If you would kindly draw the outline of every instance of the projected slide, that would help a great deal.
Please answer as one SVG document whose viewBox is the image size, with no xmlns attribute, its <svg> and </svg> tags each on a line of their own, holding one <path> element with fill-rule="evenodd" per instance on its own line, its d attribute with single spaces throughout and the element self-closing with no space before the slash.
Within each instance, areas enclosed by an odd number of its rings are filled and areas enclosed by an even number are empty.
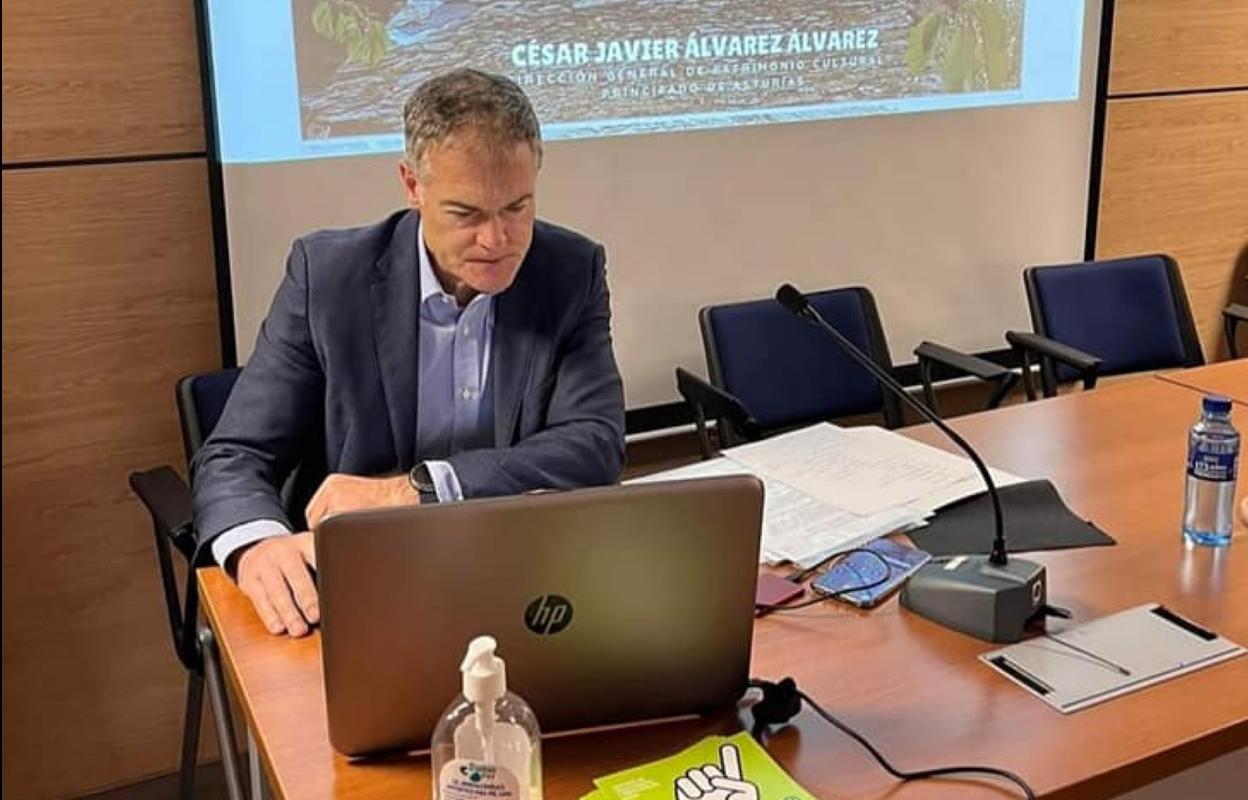
<svg viewBox="0 0 1248 800">
<path fill-rule="evenodd" d="M 547 139 L 605 136 L 1073 99 L 1077 96 L 1083 3 L 1078 0 L 424 0 L 291 0 L 290 4 L 214 1 L 209 6 L 223 157 L 228 161 L 259 161 L 400 149 L 402 104 L 414 84 L 454 66 L 471 66 L 512 76 L 533 99 Z"/>
</svg>

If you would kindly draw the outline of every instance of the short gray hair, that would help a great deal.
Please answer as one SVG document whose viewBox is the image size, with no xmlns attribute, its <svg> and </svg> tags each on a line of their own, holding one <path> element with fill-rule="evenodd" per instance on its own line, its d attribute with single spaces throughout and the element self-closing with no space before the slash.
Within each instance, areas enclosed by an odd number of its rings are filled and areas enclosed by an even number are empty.
<svg viewBox="0 0 1248 800">
<path fill-rule="evenodd" d="M 460 131 L 468 130 L 481 137 L 488 147 L 523 142 L 531 144 L 537 157 L 541 156 L 540 124 L 528 98 L 515 82 L 506 77 L 469 68 L 461 68 L 432 77 L 418 85 L 406 101 L 404 108 L 405 156 L 410 167 L 420 173 L 424 156 L 429 147 Z"/>
</svg>

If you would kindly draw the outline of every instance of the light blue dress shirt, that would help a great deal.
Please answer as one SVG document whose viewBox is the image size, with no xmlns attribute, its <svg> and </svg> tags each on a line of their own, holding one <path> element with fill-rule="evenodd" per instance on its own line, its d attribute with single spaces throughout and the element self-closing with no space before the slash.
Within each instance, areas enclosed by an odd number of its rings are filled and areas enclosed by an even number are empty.
<svg viewBox="0 0 1248 800">
<path fill-rule="evenodd" d="M 417 428 L 417 458 L 427 463 L 439 501 L 461 500 L 463 495 L 459 480 L 445 457 L 466 450 L 493 446 L 494 406 L 488 380 L 494 316 L 494 295 L 479 294 L 461 309 L 452 295 L 444 291 L 434 271 L 424 240 L 422 221 L 418 234 L 421 295 L 419 309 L 419 372 Z M 277 520 L 265 519 L 244 523 L 228 530 L 212 541 L 212 553 L 221 566 L 237 548 L 274 536 L 290 534 L 289 528 Z"/>
<path fill-rule="evenodd" d="M 420 344 L 419 412 L 417 418 L 417 457 L 427 463 L 440 501 L 459 500 L 463 495 L 458 479 L 449 463 L 439 460 L 461 451 L 493 446 L 494 411 L 491 392 L 488 383 L 494 312 L 494 295 L 479 294 L 461 309 L 452 295 L 444 291 L 434 272 L 423 240 L 423 221 L 420 230 Z"/>
</svg>

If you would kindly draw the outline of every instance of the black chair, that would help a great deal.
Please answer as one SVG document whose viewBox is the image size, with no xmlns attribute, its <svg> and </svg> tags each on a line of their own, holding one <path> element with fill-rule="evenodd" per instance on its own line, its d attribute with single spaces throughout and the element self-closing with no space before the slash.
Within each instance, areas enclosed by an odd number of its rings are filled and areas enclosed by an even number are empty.
<svg viewBox="0 0 1248 800">
<path fill-rule="evenodd" d="M 1248 305 L 1232 303 L 1222 310 L 1224 333 L 1231 358 L 1239 358 L 1239 353 L 1236 335 L 1239 322 L 1248 322 Z"/>
<path fill-rule="evenodd" d="M 768 433 L 828 419 L 868 413 L 880 413 L 886 426 L 897 427 L 903 422 L 898 399 L 881 389 L 876 379 L 847 356 L 832 339 L 791 314 L 772 298 L 701 308 L 699 320 L 710 379 L 710 384 L 686 372 L 678 377 L 678 387 L 697 417 L 715 416 L 721 448 L 757 439 Z M 810 301 L 828 321 L 887 370 L 893 367 L 874 300 L 867 288 L 855 287 L 811 293 Z M 706 457 L 709 445 L 704 424 L 698 428 Z"/>
<path fill-rule="evenodd" d="M 1033 363 L 1039 362 L 1043 396 L 1054 397 L 1059 384 L 1079 379 L 1086 390 L 1094 387 L 1099 377 L 1171 368 L 1199 366 L 1205 361 L 1177 264 L 1169 256 L 1160 254 L 1072 264 L 1030 267 L 1023 272 L 1034 332 L 1007 331 L 1006 339 L 1022 358 L 1024 383 L 1029 400 L 1036 396 L 1031 374 Z"/>
<path fill-rule="evenodd" d="M 716 419 L 720 447 L 759 439 L 769 433 L 829 419 L 878 413 L 887 427 L 894 428 L 904 423 L 899 399 L 882 388 L 873 376 L 848 356 L 831 337 L 797 318 L 771 298 L 706 307 L 698 313 L 710 379 L 709 383 L 684 369 L 676 368 L 677 389 L 692 411 L 704 459 L 715 455 L 707 430 L 707 419 Z M 832 325 L 885 369 L 892 371 L 892 362 L 872 292 L 862 286 L 811 293 L 810 302 Z M 971 366 L 975 374 L 987 375 L 987 380 L 1002 380 L 1006 369 L 926 342 L 922 352 L 929 365 L 934 362 L 947 367 Z"/>
<path fill-rule="evenodd" d="M 193 529 L 191 492 L 186 483 L 172 467 L 166 465 L 130 474 L 128 482 L 151 516 L 160 575 L 175 653 L 187 672 L 187 688 L 179 778 L 179 798 L 190 800 L 193 792 L 204 691 L 205 669 L 204 643 L 198 626 L 199 602 L 194 568 L 208 562 L 211 555 L 197 547 Z M 178 382 L 176 390 L 177 405 L 188 466 L 191 459 L 216 424 L 240 370 L 228 369 L 215 373 L 187 377 Z M 173 556 L 175 550 L 187 568 L 187 578 L 180 594 Z M 219 743 L 228 773 L 233 757 L 232 733 Z M 213 705 L 220 737 L 226 710 L 218 704 L 224 701 L 222 692 Z"/>
</svg>

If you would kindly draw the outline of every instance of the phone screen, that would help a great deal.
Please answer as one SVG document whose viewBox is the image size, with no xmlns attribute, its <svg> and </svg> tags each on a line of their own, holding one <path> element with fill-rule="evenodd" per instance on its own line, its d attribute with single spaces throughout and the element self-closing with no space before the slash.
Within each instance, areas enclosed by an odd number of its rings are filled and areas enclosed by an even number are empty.
<svg viewBox="0 0 1248 800">
<path fill-rule="evenodd" d="M 831 595 L 857 606 L 864 607 L 874 606 L 890 594 L 911 574 L 932 558 L 930 554 L 916 548 L 899 544 L 889 539 L 881 538 L 872 541 L 863 547 L 878 554 L 880 559 L 868 553 L 856 552 L 845 557 L 819 577 L 813 584 L 813 588 L 820 593 Z M 840 594 L 847 589 L 877 582 L 886 576 L 887 580 L 872 588 Z"/>
</svg>

